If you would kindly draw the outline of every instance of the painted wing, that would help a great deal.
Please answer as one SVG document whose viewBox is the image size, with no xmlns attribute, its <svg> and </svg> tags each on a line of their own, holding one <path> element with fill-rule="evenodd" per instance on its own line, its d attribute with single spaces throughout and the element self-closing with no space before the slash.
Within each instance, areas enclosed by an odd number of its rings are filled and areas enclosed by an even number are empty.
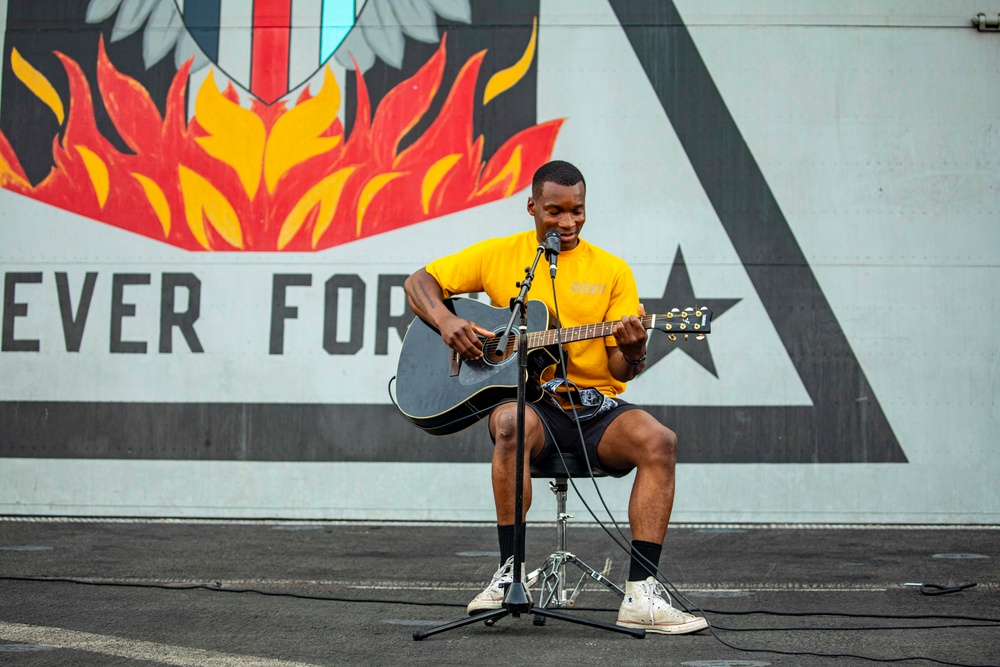
<svg viewBox="0 0 1000 667">
<path fill-rule="evenodd" d="M 470 0 L 367 0 L 357 18 L 356 25 L 335 52 L 334 57 L 346 69 L 355 70 L 354 60 L 363 73 L 374 64 L 377 58 L 398 69 L 402 66 L 406 36 L 421 42 L 434 44 L 440 40 L 437 28 L 437 16 L 464 23 L 471 23 L 471 11 Z"/>
<path fill-rule="evenodd" d="M 367 71 L 378 58 L 397 68 L 401 68 L 405 46 L 404 35 L 425 43 L 437 43 L 440 38 L 437 28 L 437 16 L 465 23 L 471 22 L 470 0 L 366 0 L 355 26 L 334 54 L 337 62 L 352 71 L 355 60 L 362 71 Z M 149 69 L 173 50 L 175 66 L 179 68 L 188 58 L 194 57 L 193 72 L 207 66 L 210 62 L 187 30 L 174 0 L 90 0 L 86 16 L 87 23 L 100 23 L 116 15 L 110 41 L 115 42 L 130 36 L 139 30 L 143 30 L 143 56 L 145 68 Z"/>
<path fill-rule="evenodd" d="M 90 0 L 86 15 L 87 23 L 99 23 L 109 19 L 117 13 L 112 31 L 111 42 L 115 42 L 130 36 L 141 29 L 143 30 L 143 56 L 144 66 L 149 69 L 173 51 L 175 67 L 179 68 L 189 58 L 194 57 L 192 73 L 211 64 L 184 25 L 182 17 L 174 0 Z"/>
</svg>

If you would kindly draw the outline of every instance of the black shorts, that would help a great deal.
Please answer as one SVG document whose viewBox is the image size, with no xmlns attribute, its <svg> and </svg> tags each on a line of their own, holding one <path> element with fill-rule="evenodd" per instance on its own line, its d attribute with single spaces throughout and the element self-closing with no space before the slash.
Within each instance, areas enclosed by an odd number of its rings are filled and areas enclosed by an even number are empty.
<svg viewBox="0 0 1000 667">
<path fill-rule="evenodd" d="M 579 447 L 579 433 L 571 410 L 564 410 L 543 398 L 535 403 L 526 403 L 526 408 L 532 409 L 542 421 L 546 435 L 544 445 L 538 456 L 532 459 L 531 464 L 539 464 L 559 455 L 557 448 L 565 454 L 576 455 L 583 464 L 583 457 Z M 600 465 L 597 455 L 597 447 L 605 431 L 614 419 L 626 411 L 640 408 L 638 406 L 616 398 L 617 406 L 595 417 L 580 422 L 587 456 L 592 471 L 596 474 L 614 477 L 622 477 L 630 473 L 634 467 L 624 469 L 606 469 Z"/>
</svg>

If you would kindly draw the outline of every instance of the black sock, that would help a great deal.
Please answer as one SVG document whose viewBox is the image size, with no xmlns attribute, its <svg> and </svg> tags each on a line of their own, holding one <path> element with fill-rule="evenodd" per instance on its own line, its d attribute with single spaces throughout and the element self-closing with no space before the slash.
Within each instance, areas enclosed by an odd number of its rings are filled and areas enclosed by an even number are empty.
<svg viewBox="0 0 1000 667">
<path fill-rule="evenodd" d="M 638 540 L 632 540 L 631 545 L 632 551 L 628 581 L 644 581 L 647 577 L 656 575 L 655 570 L 658 566 L 662 549 L 662 545 Z"/>
<path fill-rule="evenodd" d="M 500 550 L 500 565 L 506 563 L 507 559 L 514 555 L 515 527 L 514 525 L 503 526 L 498 524 L 497 527 Z M 522 523 L 521 540 L 521 549 L 522 553 L 521 560 L 523 563 L 524 543 L 524 530 L 525 526 Z"/>
</svg>

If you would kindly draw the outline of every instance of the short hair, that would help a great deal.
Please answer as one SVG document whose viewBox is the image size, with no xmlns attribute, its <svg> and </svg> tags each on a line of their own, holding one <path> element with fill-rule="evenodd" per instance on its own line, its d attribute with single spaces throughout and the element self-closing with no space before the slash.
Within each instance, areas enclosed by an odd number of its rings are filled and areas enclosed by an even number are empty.
<svg viewBox="0 0 1000 667">
<path fill-rule="evenodd" d="M 579 169 L 570 163 L 562 160 L 553 160 L 539 167 L 534 174 L 532 182 L 532 197 L 540 197 L 544 183 L 549 182 L 565 186 L 572 186 L 582 182 L 586 191 L 586 184 L 583 176 Z"/>
</svg>

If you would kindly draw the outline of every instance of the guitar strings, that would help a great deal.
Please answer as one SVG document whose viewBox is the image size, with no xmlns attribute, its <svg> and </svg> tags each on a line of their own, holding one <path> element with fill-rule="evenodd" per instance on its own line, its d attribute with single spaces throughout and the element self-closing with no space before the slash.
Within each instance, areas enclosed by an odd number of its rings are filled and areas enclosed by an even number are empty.
<svg viewBox="0 0 1000 667">
<path fill-rule="evenodd" d="M 592 335 L 586 335 L 593 338 L 609 335 L 615 322 L 602 322 L 593 324 L 564 328 L 558 328 L 528 333 L 529 342 L 533 335 L 542 340 L 538 341 L 539 347 L 554 344 L 563 345 L 562 334 L 566 333 L 570 339 L 581 333 L 586 333 L 588 329 L 592 329 Z M 488 338 L 481 337 L 484 353 L 496 354 L 499 344 L 499 338 L 495 337 Z M 505 358 L 512 354 L 516 351 L 520 334 L 512 333 L 500 358 Z M 651 322 L 651 315 L 646 315 L 641 318 L 643 325 L 647 326 L 647 321 Z M 583 338 L 565 341 L 566 343 L 574 342 Z"/>
</svg>

